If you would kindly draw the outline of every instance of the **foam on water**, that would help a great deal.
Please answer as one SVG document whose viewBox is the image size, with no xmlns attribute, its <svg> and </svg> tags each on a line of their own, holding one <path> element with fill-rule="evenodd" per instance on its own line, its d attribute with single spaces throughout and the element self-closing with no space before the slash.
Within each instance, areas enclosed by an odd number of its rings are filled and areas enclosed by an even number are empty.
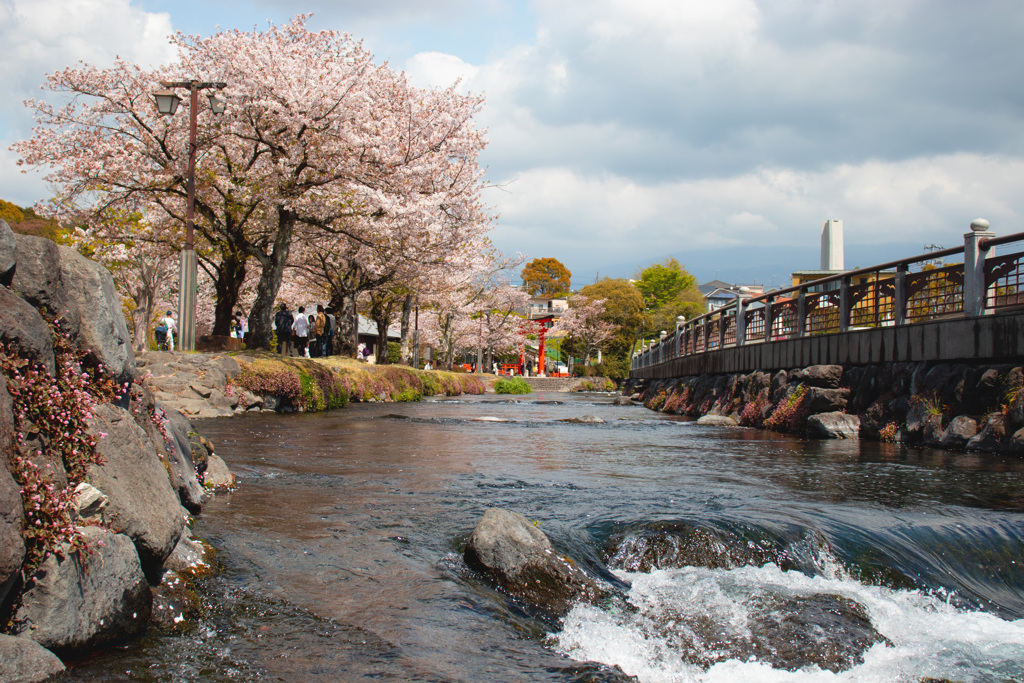
<svg viewBox="0 0 1024 683">
<path fill-rule="evenodd" d="M 988 613 L 957 608 L 939 596 L 861 584 L 833 566 L 826 576 L 811 577 L 771 565 L 722 570 L 689 567 L 645 573 L 614 572 L 631 585 L 628 609 L 604 608 L 578 604 L 567 616 L 562 630 L 548 639 L 554 649 L 574 659 L 614 665 L 643 682 L 690 683 L 804 681 L 839 681 L 916 682 L 929 677 L 953 680 L 1024 680 L 1024 620 L 1006 621 Z M 795 672 L 773 668 L 762 661 L 716 658 L 713 642 L 705 654 L 712 663 L 707 667 L 684 661 L 679 643 L 685 641 L 690 649 L 701 638 L 693 632 L 712 623 L 717 638 L 743 637 L 747 631 L 748 607 L 752 598 L 770 596 L 782 599 L 834 594 L 863 605 L 873 627 L 892 644 L 876 643 L 863 653 L 863 662 L 840 674 L 811 665 Z"/>
</svg>

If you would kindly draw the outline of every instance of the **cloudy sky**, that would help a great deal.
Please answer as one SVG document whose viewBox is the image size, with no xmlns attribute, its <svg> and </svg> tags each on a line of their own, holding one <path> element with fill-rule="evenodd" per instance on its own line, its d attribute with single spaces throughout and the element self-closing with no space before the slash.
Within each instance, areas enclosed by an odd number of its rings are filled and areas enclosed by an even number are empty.
<svg viewBox="0 0 1024 683">
<path fill-rule="evenodd" d="M 103 66 L 116 55 L 149 65 L 171 59 L 165 36 L 175 31 L 200 34 L 286 22 L 298 11 L 314 13 L 309 28 L 342 30 L 363 38 L 378 59 L 407 72 L 415 84 L 446 86 L 462 77 L 462 87 L 488 97 L 480 122 L 489 129 L 490 144 L 483 157 L 492 185 L 484 197 L 499 216 L 492 238 L 503 251 L 558 258 L 571 268 L 577 287 L 600 275 L 627 276 L 643 266 L 673 255 L 701 280 L 713 279 L 781 285 L 793 269 L 817 268 L 819 236 L 825 218 L 844 219 L 848 268 L 921 253 L 927 245 L 956 246 L 975 217 L 986 217 L 1000 234 L 1024 230 L 1024 4 L 1017 0 L 513 0 L 173 0 L 0 0 L 0 197 L 27 206 L 49 194 L 38 175 L 22 175 L 7 145 L 30 134 L 32 123 L 21 102 L 38 94 L 45 73 L 81 60 Z"/>
</svg>

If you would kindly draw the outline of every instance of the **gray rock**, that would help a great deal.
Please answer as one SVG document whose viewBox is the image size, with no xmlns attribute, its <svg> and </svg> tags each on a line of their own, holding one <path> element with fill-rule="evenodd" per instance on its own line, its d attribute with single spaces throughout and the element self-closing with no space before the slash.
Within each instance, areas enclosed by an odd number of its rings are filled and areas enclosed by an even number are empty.
<svg viewBox="0 0 1024 683">
<path fill-rule="evenodd" d="M 738 426 L 738 422 L 732 417 L 721 415 L 706 415 L 701 417 L 697 421 L 697 425 L 723 426 L 727 427 Z"/>
<path fill-rule="evenodd" d="M 829 439 L 859 439 L 860 421 L 859 416 L 838 412 L 829 412 L 812 415 L 808 419 L 806 429 L 807 436 L 812 438 Z"/>
<path fill-rule="evenodd" d="M 954 418 L 944 431 L 940 439 L 939 444 L 942 448 L 957 449 L 963 449 L 971 439 L 977 435 L 978 431 L 977 421 L 967 416 L 961 415 Z"/>
<path fill-rule="evenodd" d="M 184 524 L 179 512 L 180 506 L 178 496 L 171 486 L 165 466 L 147 435 L 135 422 L 127 411 L 107 403 L 96 407 L 90 429 L 92 433 L 105 432 L 106 436 L 100 439 L 97 448 L 104 461 L 103 465 L 89 465 L 85 479 L 108 496 L 109 504 L 106 512 L 112 530 L 125 534 L 135 542 L 145 573 L 155 580 L 165 559 L 170 555 L 182 532 Z"/>
<path fill-rule="evenodd" d="M 1024 454 L 1024 426 L 1015 432 L 1004 444 L 1003 451 L 1018 455 Z"/>
<path fill-rule="evenodd" d="M 86 542 L 94 549 L 92 553 L 68 553 L 63 560 L 54 555 L 46 559 L 30 580 L 28 589 L 23 592 L 19 606 L 13 617 L 13 633 L 27 637 L 62 656 L 84 654 L 87 650 L 117 642 L 137 634 L 145 628 L 150 614 L 151 594 L 132 541 L 128 537 L 95 527 L 82 527 Z"/>
<path fill-rule="evenodd" d="M 0 463 L 0 604 L 4 600 L 17 578 L 25 557 L 25 548 L 22 535 L 23 511 L 20 488 L 4 465 Z"/>
<path fill-rule="evenodd" d="M 60 256 L 58 246 L 51 240 L 39 237 L 19 234 L 15 236 L 17 247 L 17 267 L 11 288 L 35 308 L 44 309 L 52 315 L 59 315 L 64 312 L 61 305 L 62 289 L 60 273 Z"/>
<path fill-rule="evenodd" d="M 921 437 L 924 444 L 930 446 L 940 446 L 942 437 L 944 432 L 942 425 L 942 415 L 939 414 L 929 413 L 925 418 L 923 426 L 921 430 Z"/>
<path fill-rule="evenodd" d="M 832 388 L 839 388 L 844 368 L 840 365 L 815 365 L 792 373 L 789 378 L 789 382 L 799 382 L 804 384 L 809 387 Z"/>
<path fill-rule="evenodd" d="M 784 370 L 780 370 L 772 376 L 770 384 L 769 398 L 772 403 L 776 404 L 781 400 L 784 395 L 788 385 L 788 373 Z"/>
<path fill-rule="evenodd" d="M 24 559 L 25 551 L 22 535 L 23 510 L 20 488 L 8 470 L 14 458 L 16 445 L 13 412 L 13 402 L 4 382 L 0 382 L 0 604 L 16 580 Z"/>
<path fill-rule="evenodd" d="M 593 602 L 605 593 L 596 582 L 580 569 L 568 558 L 557 554 L 546 535 L 527 520 L 523 515 L 498 508 L 492 508 L 487 510 L 469 537 L 464 553 L 467 565 L 490 576 L 499 586 L 511 595 L 553 614 L 564 615 L 575 602 L 582 600 Z"/>
<path fill-rule="evenodd" d="M 235 486 L 235 475 L 231 473 L 225 462 L 220 457 L 210 452 L 208 459 L 208 465 L 204 475 L 204 485 L 215 490 L 220 490 L 233 489 Z"/>
<path fill-rule="evenodd" d="M 6 287 L 0 287 L 0 343 L 6 344 L 19 356 L 44 367 L 50 376 L 55 375 L 55 359 L 51 339 L 51 330 L 35 308 Z"/>
<path fill-rule="evenodd" d="M 105 524 L 105 512 L 109 504 L 108 498 L 96 487 L 86 482 L 81 482 L 76 486 L 74 499 L 75 513 L 80 520 L 99 525 Z"/>
<path fill-rule="evenodd" d="M 10 287 L 14 278 L 17 260 L 17 243 L 13 232 L 8 224 L 0 218 L 0 285 L 6 287 Z"/>
<path fill-rule="evenodd" d="M 804 398 L 806 409 L 812 414 L 841 411 L 846 407 L 850 391 L 849 389 L 832 389 L 817 387 L 809 387 Z"/>
<path fill-rule="evenodd" d="M 56 655 L 29 638 L 4 635 L 0 635 L 0 679 L 6 683 L 40 683 L 64 671 L 65 667 Z"/>
<path fill-rule="evenodd" d="M 613 399 L 612 404 L 619 406 L 629 406 L 636 405 L 634 401 L 628 396 L 618 396 Z"/>
<path fill-rule="evenodd" d="M 558 420 L 561 422 L 587 424 L 602 424 L 606 422 L 602 419 L 593 415 L 584 415 L 576 417 Z"/>
<path fill-rule="evenodd" d="M 182 505 L 193 514 L 198 514 L 206 497 L 204 490 L 198 479 L 196 466 L 193 460 L 193 452 L 189 437 L 192 427 L 181 413 L 173 409 L 169 409 L 163 412 L 168 419 L 167 432 L 171 438 L 170 443 L 161 435 L 170 464 L 168 471 L 171 483 L 177 492 Z"/>
<path fill-rule="evenodd" d="M 87 259 L 74 250 L 66 247 L 60 247 L 63 294 L 62 305 L 66 311 L 67 331 L 74 337 L 77 346 L 88 353 L 94 361 L 103 365 L 111 377 L 121 384 L 134 380 L 136 369 L 132 341 L 126 325 L 119 298 L 110 272 L 99 264 Z"/>
<path fill-rule="evenodd" d="M 211 559 L 211 549 L 200 541 L 192 538 L 190 531 L 186 528 L 174 550 L 165 563 L 165 569 L 182 574 L 206 573 L 210 569 Z"/>
<path fill-rule="evenodd" d="M 1000 450 L 1002 440 L 1005 436 L 1004 416 L 1000 413 L 995 413 L 990 416 L 982 430 L 974 437 L 969 440 L 966 446 L 967 450 L 972 451 L 995 452 Z"/>
<path fill-rule="evenodd" d="M 17 234 L 18 264 L 12 288 L 32 305 L 59 318 L 62 331 L 73 338 L 77 347 L 87 353 L 90 362 L 104 365 L 111 377 L 120 384 L 134 379 L 136 369 L 131 342 L 112 277 L 104 267 L 83 257 L 73 249 L 59 246 L 47 239 Z"/>
</svg>

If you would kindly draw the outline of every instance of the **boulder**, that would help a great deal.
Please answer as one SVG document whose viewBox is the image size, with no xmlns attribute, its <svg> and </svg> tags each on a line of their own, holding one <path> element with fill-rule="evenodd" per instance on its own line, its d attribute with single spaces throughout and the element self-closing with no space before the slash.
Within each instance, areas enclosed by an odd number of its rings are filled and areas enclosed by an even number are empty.
<svg viewBox="0 0 1024 683">
<path fill-rule="evenodd" d="M 13 281 L 17 260 L 17 243 L 13 232 L 8 224 L 4 220 L 0 219 L 0 285 L 6 287 L 10 287 Z"/>
<path fill-rule="evenodd" d="M 804 404 L 810 414 L 824 413 L 829 412 L 842 411 L 846 407 L 850 391 L 849 389 L 833 389 L 817 387 L 811 387 L 808 388 L 804 398 Z"/>
<path fill-rule="evenodd" d="M 52 345 L 50 328 L 35 308 L 6 287 L 0 287 L 0 342 L 6 345 L 20 357 L 43 367 L 50 376 L 55 375 L 55 359 Z"/>
<path fill-rule="evenodd" d="M 776 404 L 780 402 L 784 396 L 788 385 L 788 373 L 784 370 L 780 370 L 772 376 L 770 383 L 769 399 L 772 404 Z"/>
<path fill-rule="evenodd" d="M 213 551 L 211 547 L 198 540 L 192 538 L 190 530 L 186 528 L 174 550 L 165 563 L 165 568 L 180 575 L 206 575 L 212 572 L 211 568 Z"/>
<path fill-rule="evenodd" d="M 224 461 L 220 457 L 210 452 L 208 459 L 208 465 L 204 475 L 204 486 L 217 490 L 229 490 L 235 488 L 235 476 L 229 469 Z"/>
<path fill-rule="evenodd" d="M 839 387 L 843 373 L 843 367 L 840 365 L 815 365 L 791 373 L 789 377 L 789 381 L 802 383 L 809 387 L 829 388 L 834 389 Z"/>
<path fill-rule="evenodd" d="M 56 655 L 29 638 L 4 635 L 0 635 L 0 681 L 7 683 L 41 683 L 64 671 L 65 667 Z"/>
<path fill-rule="evenodd" d="M 0 604 L 4 600 L 17 579 L 25 556 L 25 548 L 22 535 L 23 517 L 23 509 L 20 488 L 5 466 L 0 463 Z"/>
<path fill-rule="evenodd" d="M 12 289 L 35 308 L 42 309 L 54 316 L 62 314 L 61 299 L 60 256 L 58 245 L 51 240 L 39 237 L 19 234 L 15 236 L 17 248 L 17 267 L 12 283 Z"/>
<path fill-rule="evenodd" d="M 813 415 L 807 419 L 806 435 L 811 438 L 830 439 L 859 439 L 860 425 L 860 417 L 835 411 Z"/>
<path fill-rule="evenodd" d="M 170 442 L 160 433 L 169 461 L 168 472 L 172 486 L 177 492 L 182 505 L 193 514 L 199 514 L 206 496 L 197 476 L 197 470 L 193 457 L 192 445 L 189 436 L 191 426 L 181 413 L 172 408 L 163 413 L 167 418 L 166 429 Z M 204 452 L 204 467 L 207 460 Z"/>
<path fill-rule="evenodd" d="M 634 401 L 628 396 L 616 396 L 612 402 L 613 405 L 622 406 L 631 406 L 636 405 Z"/>
<path fill-rule="evenodd" d="M 1005 423 L 1004 416 L 1000 413 L 993 413 L 987 421 L 983 429 L 975 436 L 968 441 L 966 448 L 969 451 L 974 451 L 995 452 L 1000 450 L 1002 441 L 1005 436 Z"/>
<path fill-rule="evenodd" d="M 62 331 L 71 336 L 78 348 L 86 352 L 89 362 L 103 365 L 111 377 L 120 385 L 134 378 L 136 370 L 131 341 L 111 273 L 101 265 L 85 258 L 73 249 L 59 246 L 47 239 L 18 234 L 18 265 L 12 286 L 24 299 L 37 308 L 44 309 L 59 319 Z"/>
<path fill-rule="evenodd" d="M 723 415 L 709 415 L 711 414 L 700 417 L 697 421 L 697 425 L 722 426 L 729 427 L 738 426 L 738 422 L 734 418 Z"/>
<path fill-rule="evenodd" d="M 128 537 L 96 527 L 81 527 L 81 531 L 92 552 L 70 552 L 62 559 L 54 554 L 46 559 L 29 581 L 12 620 L 12 632 L 29 638 L 62 656 L 71 656 L 120 641 L 137 634 L 145 628 L 150 615 L 151 595 L 134 545 Z"/>
<path fill-rule="evenodd" d="M 546 535 L 521 514 L 497 508 L 487 510 L 469 537 L 464 553 L 464 558 L 468 566 L 487 575 L 509 594 L 554 615 L 564 615 L 577 602 L 582 600 L 593 602 L 604 595 L 604 591 L 570 559 L 557 554 Z"/>
<path fill-rule="evenodd" d="M 963 449 L 971 439 L 977 435 L 978 431 L 977 423 L 973 418 L 961 415 L 954 418 L 946 428 L 943 433 L 939 441 L 939 445 L 944 448 L 953 449 Z"/>
<path fill-rule="evenodd" d="M 942 424 L 942 414 L 929 413 L 925 418 L 921 431 L 921 437 L 924 444 L 930 446 L 940 446 L 944 430 Z"/>
<path fill-rule="evenodd" d="M 144 571 L 155 583 L 163 562 L 170 554 L 181 535 L 184 524 L 181 514 L 178 496 L 171 486 L 166 467 L 148 436 L 124 409 L 107 404 L 96 406 L 90 430 L 95 434 L 102 432 L 107 435 L 99 439 L 97 450 L 104 461 L 104 465 L 89 465 L 85 480 L 106 494 L 109 502 L 106 513 L 111 529 L 125 534 L 135 542 Z"/>
<path fill-rule="evenodd" d="M 558 420 L 561 422 L 586 424 L 602 424 L 606 422 L 602 419 L 593 415 L 584 415 L 576 417 Z"/>
<path fill-rule="evenodd" d="M 1004 444 L 1003 451 L 1018 455 L 1024 454 L 1024 426 L 1013 433 L 1013 435 Z"/>
</svg>

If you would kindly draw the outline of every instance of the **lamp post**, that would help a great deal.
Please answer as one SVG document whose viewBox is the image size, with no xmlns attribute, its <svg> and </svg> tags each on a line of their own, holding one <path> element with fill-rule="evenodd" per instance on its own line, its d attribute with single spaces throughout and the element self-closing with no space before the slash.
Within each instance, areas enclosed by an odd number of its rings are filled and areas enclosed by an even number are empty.
<svg viewBox="0 0 1024 683">
<path fill-rule="evenodd" d="M 180 255 L 178 320 L 179 330 L 178 349 L 185 351 L 195 351 L 197 269 L 197 260 L 194 243 L 195 164 L 197 147 L 198 94 L 200 90 L 225 88 L 227 84 L 222 82 L 204 82 L 193 80 L 160 83 L 166 89 L 152 93 L 160 115 L 174 115 L 181 100 L 172 88 L 188 88 L 190 92 L 190 136 L 187 184 L 186 235 L 185 245 Z M 208 96 L 212 112 L 219 115 L 225 111 L 225 103 L 210 92 Z"/>
</svg>

